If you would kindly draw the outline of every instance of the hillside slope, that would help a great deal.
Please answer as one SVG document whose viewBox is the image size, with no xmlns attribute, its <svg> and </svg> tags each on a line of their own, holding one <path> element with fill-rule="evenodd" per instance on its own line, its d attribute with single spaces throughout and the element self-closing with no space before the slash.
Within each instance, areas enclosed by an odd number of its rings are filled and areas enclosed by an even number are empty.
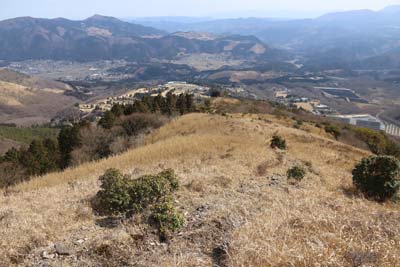
<svg viewBox="0 0 400 267">
<path fill-rule="evenodd" d="M 224 116 L 200 114 L 189 114 L 175 120 L 146 137 L 143 146 L 121 155 L 36 179 L 5 192 L 0 197 L 0 266 L 101 266 L 400 266 L 400 235 L 398 225 L 400 214 L 398 207 L 389 204 L 383 205 L 361 199 L 353 194 L 351 188 L 351 170 L 357 161 L 369 153 L 334 141 L 311 126 L 303 126 L 306 131 L 286 127 L 285 122 L 266 115 L 257 116 L 243 115 Z M 181 178 L 181 187 L 178 192 L 176 204 L 185 216 L 186 222 L 182 230 L 166 243 L 160 243 L 155 232 L 136 217 L 126 222 L 95 216 L 89 204 L 99 188 L 98 177 L 109 167 L 117 168 L 137 176 L 149 173 L 156 173 L 166 168 L 174 168 Z M 302 164 L 309 169 L 304 181 L 297 185 L 287 184 L 285 171 L 296 164 Z M 279 151 L 269 148 L 269 139 L 277 132 L 287 140 L 288 151 Z M 54 257 L 47 254 L 53 244 L 59 242 L 70 247 L 71 255 Z"/>
<path fill-rule="evenodd" d="M 51 81 L 40 78 L 30 76 L 7 69 L 0 68 L 0 123 L 14 123 L 20 125 L 27 125 L 47 122 L 59 112 L 75 103 L 76 99 L 72 97 L 64 95 L 65 90 L 70 90 L 68 85 L 59 82 Z"/>
</svg>

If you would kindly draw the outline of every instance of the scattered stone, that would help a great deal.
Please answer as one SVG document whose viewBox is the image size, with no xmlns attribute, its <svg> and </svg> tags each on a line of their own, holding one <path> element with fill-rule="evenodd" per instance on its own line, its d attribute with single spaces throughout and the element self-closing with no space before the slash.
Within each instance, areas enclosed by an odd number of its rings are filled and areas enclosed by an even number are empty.
<svg viewBox="0 0 400 267">
<path fill-rule="evenodd" d="M 71 251 L 67 246 L 62 243 L 57 243 L 54 245 L 55 251 L 56 249 L 57 254 L 62 255 L 71 255 Z"/>
<path fill-rule="evenodd" d="M 76 245 L 80 245 L 84 243 L 86 241 L 84 239 L 81 239 L 74 241 L 75 246 Z"/>
<path fill-rule="evenodd" d="M 44 259 L 52 259 L 56 256 L 55 255 L 48 252 L 49 251 L 44 250 L 43 252 L 42 250 L 41 257 Z"/>
<path fill-rule="evenodd" d="M 48 262 L 46 261 L 40 261 L 39 263 L 39 267 L 49 267 L 50 266 Z"/>
<path fill-rule="evenodd" d="M 269 177 L 270 182 L 269 185 L 270 186 L 278 185 L 284 181 L 284 176 L 278 175 L 273 175 Z"/>
<path fill-rule="evenodd" d="M 228 266 L 228 255 L 229 243 L 226 241 L 225 240 L 222 244 L 214 248 L 212 254 L 214 265 L 214 266 L 219 267 L 224 267 Z"/>
<path fill-rule="evenodd" d="M 119 217 L 105 217 L 107 218 L 103 218 L 96 220 L 96 225 L 97 225 L 104 228 L 116 228 L 120 226 L 122 222 L 121 218 Z"/>
</svg>

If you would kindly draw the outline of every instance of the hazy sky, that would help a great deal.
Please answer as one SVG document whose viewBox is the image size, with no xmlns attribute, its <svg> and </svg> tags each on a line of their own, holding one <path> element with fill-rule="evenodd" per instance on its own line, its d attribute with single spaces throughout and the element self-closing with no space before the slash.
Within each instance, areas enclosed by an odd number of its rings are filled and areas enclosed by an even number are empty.
<svg viewBox="0 0 400 267">
<path fill-rule="evenodd" d="M 166 16 L 204 16 L 217 17 L 260 16 L 273 16 L 277 17 L 288 16 L 298 17 L 305 16 L 315 16 L 323 12 L 356 9 L 372 9 L 377 10 L 389 5 L 400 4 L 400 0 L 0 0 L 0 19 L 10 18 L 20 16 L 46 17 L 50 18 L 55 17 L 65 17 L 73 19 L 85 18 L 94 14 L 100 14 L 126 18 L 131 17 Z"/>
</svg>

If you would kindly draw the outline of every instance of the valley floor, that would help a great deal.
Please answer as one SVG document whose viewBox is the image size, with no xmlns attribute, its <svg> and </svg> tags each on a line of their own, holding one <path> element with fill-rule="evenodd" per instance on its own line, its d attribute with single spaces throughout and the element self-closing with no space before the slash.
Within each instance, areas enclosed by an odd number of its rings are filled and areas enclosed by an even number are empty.
<svg viewBox="0 0 400 267">
<path fill-rule="evenodd" d="M 302 131 L 285 126 L 285 122 L 266 115 L 224 115 L 189 114 L 175 120 L 147 136 L 143 146 L 111 158 L 35 179 L 3 193 L 0 197 L 0 266 L 283 266 L 400 266 L 400 209 L 393 204 L 378 204 L 361 198 L 354 194 L 351 185 L 351 169 L 367 152 L 331 140 L 316 128 L 305 124 Z M 98 176 L 111 167 L 120 169 L 135 176 L 158 172 L 166 168 L 173 168 L 181 179 L 181 187 L 177 195 L 177 205 L 185 216 L 186 223 L 182 230 L 166 243 L 160 243 L 155 231 L 136 217 L 126 222 L 97 216 L 91 210 L 90 201 L 99 189 Z M 308 169 L 305 179 L 297 185 L 287 183 L 286 171 L 297 163 Z M 284 137 L 288 145 L 288 151 L 272 150 L 269 145 L 271 137 L 276 133 Z M 61 243 L 68 247 L 70 255 L 53 257 L 50 246 L 56 243 Z"/>
</svg>

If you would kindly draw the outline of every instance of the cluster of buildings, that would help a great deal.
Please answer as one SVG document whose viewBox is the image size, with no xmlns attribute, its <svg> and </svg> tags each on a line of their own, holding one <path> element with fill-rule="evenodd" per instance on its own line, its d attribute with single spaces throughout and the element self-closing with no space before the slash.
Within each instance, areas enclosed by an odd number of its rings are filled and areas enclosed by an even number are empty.
<svg viewBox="0 0 400 267">
<path fill-rule="evenodd" d="M 328 106 L 320 103 L 320 101 L 315 99 L 310 99 L 306 97 L 300 97 L 293 95 L 292 96 L 288 90 L 275 91 L 275 97 L 278 102 L 287 106 L 294 107 L 308 111 L 316 115 L 322 115 L 331 117 L 344 123 L 357 126 L 385 132 L 391 135 L 400 137 L 400 126 L 385 122 L 369 114 L 362 114 L 340 115 Z M 328 94 L 332 97 L 346 97 L 348 102 L 349 101 L 363 102 L 363 100 L 354 95 L 352 90 L 343 88 L 318 88 L 327 91 L 326 94 Z"/>
<path fill-rule="evenodd" d="M 103 99 L 95 101 L 97 102 L 80 104 L 79 109 L 82 114 L 82 117 L 85 117 L 93 113 L 99 112 L 100 113 L 109 110 L 116 104 L 126 105 L 133 104 L 135 100 L 142 98 L 144 96 L 156 96 L 160 94 L 164 97 L 170 92 L 173 94 L 178 95 L 186 93 L 192 94 L 196 98 L 207 98 L 210 88 L 203 86 L 176 81 L 172 81 L 165 84 L 154 87 L 146 88 L 142 88 L 130 90 L 123 94 L 118 96 L 111 96 Z"/>
<path fill-rule="evenodd" d="M 382 131 L 390 135 L 396 136 L 400 137 L 400 127 L 396 125 L 389 123 L 383 121 L 369 114 L 353 114 L 349 115 L 341 115 L 331 116 L 338 120 L 345 123 L 357 126 L 371 129 L 379 131 Z"/>
<path fill-rule="evenodd" d="M 118 96 L 112 96 L 90 103 L 79 104 L 79 109 L 83 117 L 96 113 L 100 114 L 112 108 L 116 104 L 126 105 L 133 104 L 135 100 L 140 99 L 144 96 L 156 96 L 160 94 L 164 97 L 170 92 L 175 95 L 186 94 L 192 94 L 196 100 L 197 99 L 209 98 L 211 87 L 188 83 L 183 81 L 171 81 L 164 84 L 153 87 L 133 89 L 126 92 Z M 227 91 L 230 96 L 237 97 L 245 97 L 247 98 L 252 97 L 246 93 L 248 92 L 242 88 L 236 87 L 238 88 L 223 88 L 222 91 Z"/>
<path fill-rule="evenodd" d="M 335 114 L 336 112 L 328 106 L 323 104 L 321 104 L 320 100 L 316 99 L 311 99 L 307 97 L 303 97 L 290 94 L 291 93 L 287 90 L 281 90 L 275 92 L 275 99 L 276 99 L 278 103 L 283 104 L 287 106 L 305 110 L 310 112 L 316 115 L 328 115 Z"/>
<path fill-rule="evenodd" d="M 345 123 L 361 127 L 368 128 L 375 130 L 380 131 L 380 130 L 385 131 L 385 125 L 382 121 L 375 117 L 371 115 L 367 114 L 353 114 L 351 115 L 337 115 L 331 116 L 334 118 L 344 123 Z"/>
</svg>

